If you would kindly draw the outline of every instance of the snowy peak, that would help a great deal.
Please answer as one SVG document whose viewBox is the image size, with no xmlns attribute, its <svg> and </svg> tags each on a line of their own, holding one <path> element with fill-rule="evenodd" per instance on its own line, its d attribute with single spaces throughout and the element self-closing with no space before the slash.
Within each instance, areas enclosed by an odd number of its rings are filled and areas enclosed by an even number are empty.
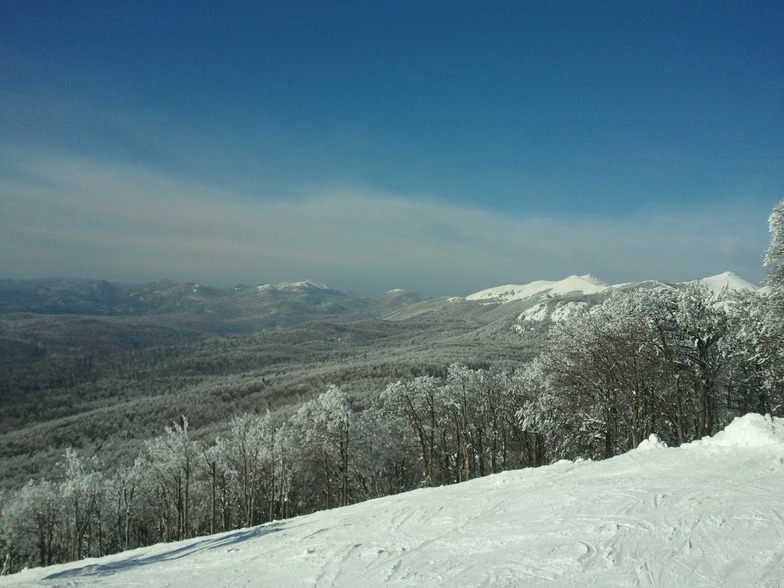
<svg viewBox="0 0 784 588">
<path fill-rule="evenodd" d="M 728 271 L 711 277 L 701 279 L 695 281 L 703 285 L 716 294 L 720 294 L 726 291 L 733 291 L 740 292 L 744 291 L 753 292 L 759 290 L 758 287 L 745 280 L 736 274 Z"/>
<path fill-rule="evenodd" d="M 308 279 L 307 280 L 296 282 L 282 282 L 274 285 L 268 284 L 264 284 L 257 287 L 258 291 L 276 290 L 281 291 L 292 291 L 315 290 L 334 291 L 331 287 L 325 284 Z"/>
<path fill-rule="evenodd" d="M 606 289 L 610 286 L 590 274 L 579 276 L 573 275 L 559 281 L 551 281 L 541 280 L 522 285 L 508 285 L 491 288 L 470 295 L 465 298 L 471 300 L 506 303 L 515 300 L 522 300 L 541 294 L 552 296 L 573 293 L 595 294 Z"/>
</svg>

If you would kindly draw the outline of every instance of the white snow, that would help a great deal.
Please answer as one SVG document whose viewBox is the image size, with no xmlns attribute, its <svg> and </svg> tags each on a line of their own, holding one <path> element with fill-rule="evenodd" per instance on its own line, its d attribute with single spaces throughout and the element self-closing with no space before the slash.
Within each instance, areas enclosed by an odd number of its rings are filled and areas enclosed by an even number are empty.
<svg viewBox="0 0 784 588">
<path fill-rule="evenodd" d="M 308 279 L 304 281 L 294 282 L 282 282 L 274 285 L 268 284 L 263 284 L 256 287 L 257 291 L 263 291 L 272 289 L 277 290 L 289 290 L 311 288 L 326 290 L 331 290 L 331 287 L 325 284 Z"/>
<path fill-rule="evenodd" d="M 638 449 L 605 461 L 562 461 L 547 467 L 508 472 L 452 486 L 421 490 L 252 528 L 178 543 L 163 544 L 102 558 L 30 570 L 0 579 L 0 586 L 167 586 L 171 587 L 296 586 L 448 586 L 452 588 L 479 586 L 784 586 L 784 420 L 748 415 L 733 422 L 722 434 L 679 448 L 666 448 L 653 436 Z"/>
<path fill-rule="evenodd" d="M 637 451 L 650 451 L 652 450 L 666 448 L 667 444 L 660 439 L 658 435 L 652 433 L 648 438 L 642 441 L 637 448 Z"/>
<path fill-rule="evenodd" d="M 707 287 L 716 294 L 722 294 L 725 290 L 732 291 L 736 291 L 740 292 L 745 291 L 753 292 L 759 290 L 759 288 L 732 272 L 725 272 L 718 275 L 698 280 L 697 281 Z"/>
<path fill-rule="evenodd" d="M 561 296 L 572 293 L 594 294 L 610 289 L 633 286 L 635 283 L 627 283 L 610 285 L 589 274 L 581 276 L 574 275 L 559 281 L 551 281 L 541 280 L 522 285 L 506 285 L 486 289 L 467 296 L 465 300 L 506 303 L 515 300 L 524 300 L 539 295 L 546 297 Z M 713 276 L 692 281 L 703 284 L 716 294 L 722 293 L 726 290 L 733 291 L 757 291 L 761 289 L 732 272 L 726 272 Z M 528 320 L 538 320 L 532 317 Z"/>
<path fill-rule="evenodd" d="M 549 317 L 552 322 L 559 322 L 567 320 L 571 318 L 576 314 L 580 312 L 588 306 L 585 302 L 559 302 L 555 306 L 551 313 L 550 313 L 546 302 L 540 303 L 520 313 L 515 320 L 518 322 L 527 322 L 525 321 L 540 322 L 546 320 L 549 312 Z"/>
<path fill-rule="evenodd" d="M 600 292 L 609 286 L 593 276 L 587 274 L 582 276 L 574 275 L 559 281 L 551 281 L 541 280 L 522 285 L 508 285 L 487 289 L 473 294 L 466 297 L 467 300 L 488 300 L 504 302 L 529 298 L 535 295 L 543 293 L 550 295 L 561 295 L 574 292 L 581 292 L 587 294 L 591 294 Z"/>
<path fill-rule="evenodd" d="M 729 427 L 713 436 L 688 444 L 683 447 L 701 446 L 708 447 L 757 447 L 778 446 L 784 439 L 784 419 L 776 419 L 768 416 L 764 417 L 757 415 L 748 414 L 735 420 Z"/>
</svg>

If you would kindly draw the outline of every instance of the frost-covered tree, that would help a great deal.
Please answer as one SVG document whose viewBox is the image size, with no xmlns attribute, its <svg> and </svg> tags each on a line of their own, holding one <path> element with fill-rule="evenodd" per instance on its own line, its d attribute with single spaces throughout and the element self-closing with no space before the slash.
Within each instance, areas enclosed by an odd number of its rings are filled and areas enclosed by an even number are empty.
<svg viewBox="0 0 784 588">
<path fill-rule="evenodd" d="M 356 498 L 363 500 L 394 494 L 412 489 L 425 484 L 419 449 L 408 427 L 407 423 L 401 416 L 382 407 L 371 406 L 355 414 L 352 430 L 352 444 L 358 450 L 352 451 L 352 478 L 355 488 Z"/>
<path fill-rule="evenodd" d="M 317 398 L 307 402 L 300 407 L 290 420 L 291 426 L 297 433 L 300 455 L 300 472 L 305 478 L 305 483 L 311 483 L 321 489 L 322 503 L 325 508 L 347 505 L 349 501 L 349 477 L 351 430 L 353 416 L 347 397 L 341 389 L 333 385 L 329 385 L 327 390 Z"/>
<path fill-rule="evenodd" d="M 768 284 L 771 289 L 779 295 L 784 295 L 784 199 L 773 208 L 769 216 L 769 229 L 771 236 L 771 241 L 767 250 L 764 256 L 764 265 L 769 268 Z"/>
<path fill-rule="evenodd" d="M 461 364 L 451 364 L 448 369 L 444 392 L 447 409 L 447 418 L 452 441 L 452 453 L 456 456 L 455 471 L 455 482 L 470 479 L 475 476 L 476 464 L 476 453 L 483 451 L 481 434 L 476 425 L 477 402 L 478 398 L 477 390 L 480 377 L 478 373 Z"/>
<path fill-rule="evenodd" d="M 270 519 L 276 488 L 275 471 L 273 459 L 275 429 L 272 425 L 270 413 L 268 411 L 264 416 L 250 415 L 236 417 L 232 420 L 230 434 L 222 444 L 223 465 L 228 469 L 229 473 L 236 482 L 242 525 L 249 526 L 257 524 L 265 518 L 264 511 L 266 503 Z"/>
<path fill-rule="evenodd" d="M 489 369 L 474 370 L 472 381 L 475 399 L 473 419 L 475 444 L 474 453 L 476 461 L 475 474 L 481 476 L 501 472 L 508 459 L 509 439 L 506 430 L 509 423 L 507 416 L 515 411 L 509 411 L 510 406 L 506 402 L 513 389 L 505 375 Z"/>
<path fill-rule="evenodd" d="M 544 362 L 544 357 L 540 355 L 515 374 L 516 387 L 521 398 L 514 413 L 518 427 L 524 440 L 523 444 L 527 455 L 527 465 L 540 466 L 549 461 L 573 455 L 571 444 L 574 437 L 576 416 L 569 407 L 568 399 L 563 394 L 555 393 L 557 387 L 549 381 L 549 366 Z"/>
<path fill-rule="evenodd" d="M 96 459 L 83 459 L 74 449 L 68 448 L 65 453 L 65 458 L 61 465 L 65 474 L 65 478 L 60 487 L 60 493 L 64 510 L 64 518 L 68 532 L 68 557 L 72 560 L 81 559 L 85 548 L 90 554 L 93 540 L 98 542 L 97 549 L 90 555 L 102 555 L 103 547 L 103 536 L 101 512 L 104 500 L 105 488 L 103 474 L 99 469 L 100 465 Z"/>
<path fill-rule="evenodd" d="M 445 401 L 447 420 L 454 444 L 454 453 L 459 456 L 456 472 L 456 480 L 462 480 L 498 472 L 503 469 L 513 450 L 510 429 L 516 427 L 514 415 L 520 400 L 517 396 L 517 387 L 507 374 L 488 369 L 473 369 L 461 364 L 451 364 L 448 369 L 443 392 Z"/>
<path fill-rule="evenodd" d="M 381 398 L 386 411 L 401 418 L 406 422 L 419 450 L 419 460 L 421 467 L 423 485 L 431 486 L 443 483 L 440 471 L 440 449 L 438 445 L 441 437 L 441 423 L 445 412 L 446 400 L 443 393 L 443 383 L 433 376 L 421 376 L 405 381 L 399 381 L 389 384 L 383 392 Z"/>
<path fill-rule="evenodd" d="M 663 287 L 614 293 L 602 303 L 553 326 L 549 349 L 542 357 L 541 366 L 552 393 L 566 401 L 570 408 L 563 411 L 567 419 L 580 414 L 580 422 L 572 424 L 578 454 L 607 457 L 634 447 L 651 433 L 656 432 L 675 445 L 713 433 L 729 414 L 724 395 L 727 383 L 727 364 L 720 345 L 727 335 L 727 317 L 724 302 L 698 283 L 683 288 Z"/>
<path fill-rule="evenodd" d="M 516 413 L 524 399 L 524 392 L 518 377 L 500 370 L 476 369 L 456 363 L 448 366 L 444 377 L 422 376 L 389 384 L 381 395 L 384 411 L 404 424 L 402 430 L 419 466 L 421 485 L 438 485 L 464 480 L 529 464 L 525 436 L 518 426 Z"/>
<path fill-rule="evenodd" d="M 188 419 L 183 415 L 182 424 L 177 423 L 172 427 L 166 427 L 164 435 L 146 442 L 145 449 L 140 466 L 144 468 L 148 477 L 147 490 L 148 497 L 156 507 L 161 541 L 177 540 L 191 536 L 192 531 L 191 520 L 191 485 L 197 457 L 199 453 L 199 445 L 191 439 L 188 430 Z"/>
<path fill-rule="evenodd" d="M 273 451 L 273 464 L 275 468 L 275 477 L 277 481 L 276 496 L 276 516 L 283 518 L 293 517 L 292 504 L 292 497 L 294 482 L 297 444 L 294 439 L 297 434 L 296 428 L 292 427 L 289 422 L 285 422 L 276 430 Z"/>
<path fill-rule="evenodd" d="M 562 408 L 562 412 L 570 422 L 575 415 L 579 415 L 579 421 L 571 423 L 577 452 L 588 457 L 608 457 L 628 449 L 641 441 L 650 432 L 653 397 L 653 372 L 650 348 L 645 346 L 652 337 L 639 309 L 643 303 L 635 293 L 616 293 L 603 303 L 575 314 L 568 320 L 555 323 L 551 331 L 548 351 L 542 357 L 539 367 Z"/>
<path fill-rule="evenodd" d="M 778 416 L 784 414 L 784 342 L 778 309 L 779 304 L 774 295 L 756 292 L 738 292 L 729 297 L 725 306 L 728 317 L 728 335 L 722 342 L 722 354 L 727 360 L 730 372 L 727 395 L 730 407 L 739 413 L 756 412 Z"/>
<path fill-rule="evenodd" d="M 35 564 L 45 566 L 64 560 L 66 536 L 64 538 L 63 507 L 58 485 L 45 480 L 38 482 L 30 481 L 17 493 L 3 505 L 0 521 L 0 534 L 13 560 L 19 560 L 20 567 Z"/>
<path fill-rule="evenodd" d="M 227 439 L 218 437 L 213 445 L 202 448 L 200 464 L 203 474 L 207 476 L 209 487 L 209 530 L 210 534 L 220 531 L 225 531 L 232 528 L 232 505 L 231 492 L 232 484 L 231 480 L 232 474 L 227 456 L 229 452 Z"/>
<path fill-rule="evenodd" d="M 726 364 L 721 353 L 721 342 L 727 332 L 727 315 L 722 300 L 699 283 L 693 283 L 682 289 L 662 288 L 655 290 L 649 311 L 649 315 L 654 323 L 657 333 L 656 346 L 672 372 L 674 401 L 670 403 L 671 420 L 676 430 L 678 444 L 712 434 L 726 418 L 720 398 Z"/>
<path fill-rule="evenodd" d="M 126 550 L 132 547 L 131 537 L 134 518 L 139 518 L 139 493 L 138 489 L 140 482 L 141 470 L 138 460 L 134 466 L 121 465 L 117 467 L 107 481 L 107 493 L 114 507 L 114 523 L 116 548 L 120 550 Z"/>
</svg>

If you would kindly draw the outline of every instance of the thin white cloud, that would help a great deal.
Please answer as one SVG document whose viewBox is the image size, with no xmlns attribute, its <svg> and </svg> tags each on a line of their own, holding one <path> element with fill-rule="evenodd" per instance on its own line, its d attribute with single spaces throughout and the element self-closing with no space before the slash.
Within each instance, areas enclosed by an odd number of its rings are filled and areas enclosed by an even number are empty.
<svg viewBox="0 0 784 588">
<path fill-rule="evenodd" d="M 691 208 L 641 211 L 633 217 L 613 218 L 566 216 L 559 218 L 518 218 L 427 199 L 417 199 L 358 190 L 306 193 L 298 199 L 252 198 L 194 184 L 144 169 L 125 165 L 100 165 L 84 160 L 3 149 L 0 186 L 0 277 L 85 276 L 134 282 L 168 278 L 218 284 L 257 283 L 312 278 L 349 290 L 372 293 L 395 287 L 411 288 L 426 294 L 464 294 L 498 284 L 560 278 L 573 273 L 592 273 L 609 282 L 643 279 L 688 280 L 732 269 L 753 282 L 762 279 L 761 256 L 767 242 L 766 212 L 730 205 L 705 211 Z"/>
</svg>

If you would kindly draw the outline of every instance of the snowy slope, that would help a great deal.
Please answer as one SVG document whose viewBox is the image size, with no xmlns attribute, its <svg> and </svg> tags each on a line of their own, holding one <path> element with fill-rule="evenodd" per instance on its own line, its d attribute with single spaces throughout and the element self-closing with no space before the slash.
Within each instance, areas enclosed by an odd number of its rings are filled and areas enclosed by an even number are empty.
<svg viewBox="0 0 784 588">
<path fill-rule="evenodd" d="M 627 288 L 634 287 L 637 283 L 629 283 L 613 285 L 609 285 L 589 274 L 581 276 L 571 276 L 559 281 L 549 281 L 541 280 L 522 285 L 507 285 L 490 288 L 467 296 L 465 300 L 471 300 L 506 303 L 515 300 L 524 300 L 539 296 L 552 297 L 575 293 L 594 294 L 613 288 Z M 759 288 L 731 272 L 725 272 L 718 275 L 697 280 L 696 281 L 706 286 L 715 293 L 720 293 L 725 290 L 736 291 L 755 291 Z"/>
<path fill-rule="evenodd" d="M 294 282 L 282 282 L 274 285 L 268 284 L 259 285 L 256 289 L 261 292 L 271 290 L 277 290 L 281 291 L 290 290 L 305 290 L 310 289 L 330 291 L 334 291 L 329 285 L 308 279 L 304 281 Z"/>
<path fill-rule="evenodd" d="M 592 275 L 588 274 L 581 276 L 572 276 L 559 281 L 551 281 L 541 280 L 522 285 L 508 285 L 491 288 L 475 293 L 466 297 L 467 300 L 481 300 L 507 302 L 529 298 L 538 294 L 559 295 L 575 292 L 581 292 L 587 294 L 591 294 L 600 292 L 609 286 Z"/>
<path fill-rule="evenodd" d="M 697 281 L 705 286 L 718 295 L 724 291 L 735 291 L 739 292 L 746 291 L 753 292 L 759 290 L 759 288 L 732 272 L 724 272 L 724 273 L 714 276 L 698 280 Z"/>
<path fill-rule="evenodd" d="M 30 570 L 0 579 L 0 586 L 225 586 L 449 586 L 455 588 L 474 586 L 784 586 L 784 420 L 747 415 L 714 437 L 679 448 L 662 448 L 655 438 L 644 442 L 639 450 L 602 462 L 560 462 L 547 467 L 509 472 L 453 486 L 421 490 L 253 528 L 184 542 L 158 545 L 104 558 Z"/>
</svg>

